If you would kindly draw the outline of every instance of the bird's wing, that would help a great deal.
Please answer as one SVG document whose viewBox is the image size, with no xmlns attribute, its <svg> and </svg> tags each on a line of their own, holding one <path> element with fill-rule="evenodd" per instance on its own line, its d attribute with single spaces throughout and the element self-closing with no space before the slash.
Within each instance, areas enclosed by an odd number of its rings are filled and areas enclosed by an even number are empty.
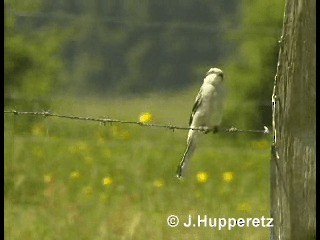
<svg viewBox="0 0 320 240">
<path fill-rule="evenodd" d="M 197 110 L 201 104 L 202 100 L 202 90 L 201 88 L 196 98 L 195 102 L 193 106 L 191 115 L 189 121 L 189 127 L 192 124 L 193 118 Z"/>
</svg>

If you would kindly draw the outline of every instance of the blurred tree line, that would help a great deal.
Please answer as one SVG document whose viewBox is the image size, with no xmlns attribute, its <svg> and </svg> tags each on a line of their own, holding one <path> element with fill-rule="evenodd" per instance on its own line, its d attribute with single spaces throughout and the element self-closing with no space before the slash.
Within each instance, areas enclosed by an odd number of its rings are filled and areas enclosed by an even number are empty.
<svg viewBox="0 0 320 240">
<path fill-rule="evenodd" d="M 93 1 L 77 0 L 59 0 L 55 1 L 27 0 L 25 1 L 5 1 L 5 103 L 9 103 L 14 99 L 32 100 L 47 99 L 59 92 L 65 94 L 96 94 L 143 93 L 162 90 L 180 90 L 194 84 L 199 85 L 199 81 L 210 66 L 222 66 L 229 80 L 229 98 L 238 101 L 252 102 L 249 111 L 255 112 L 257 102 L 269 104 L 276 65 L 278 49 L 277 42 L 281 32 L 283 5 L 283 1 L 235 0 L 224 1 L 220 0 L 190 0 L 164 1 L 146 0 L 140 1 L 118 0 L 97 0 Z M 229 111 L 230 117 L 238 113 Z M 260 118 L 265 119 L 263 109 Z"/>
<path fill-rule="evenodd" d="M 231 125 L 236 120 L 238 126 L 248 128 L 262 128 L 262 126 L 271 126 L 271 119 L 272 113 L 271 98 L 277 65 L 279 49 L 279 42 L 281 35 L 284 10 L 284 0 L 272 0 L 268 1 L 250 0 L 242 0 L 241 8 L 239 10 L 239 31 L 235 30 L 226 34 L 227 39 L 235 44 L 236 48 L 235 53 L 231 54 L 226 62 L 225 71 L 231 81 L 228 81 L 230 96 L 228 100 L 231 106 L 226 113 L 224 119 Z"/>
</svg>

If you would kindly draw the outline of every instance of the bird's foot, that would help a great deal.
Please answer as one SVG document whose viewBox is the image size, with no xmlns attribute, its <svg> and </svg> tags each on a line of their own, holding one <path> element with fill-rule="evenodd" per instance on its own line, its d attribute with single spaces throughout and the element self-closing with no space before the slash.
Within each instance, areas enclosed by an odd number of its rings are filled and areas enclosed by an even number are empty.
<svg viewBox="0 0 320 240">
<path fill-rule="evenodd" d="M 183 178 L 182 173 L 182 168 L 180 164 L 177 168 L 176 173 L 177 178 L 180 180 L 184 179 Z"/>
<path fill-rule="evenodd" d="M 210 132 L 210 131 L 209 127 L 205 126 L 203 126 L 202 128 L 201 126 L 201 131 L 205 132 L 203 133 L 206 134 L 209 132 Z"/>
<path fill-rule="evenodd" d="M 218 132 L 219 130 L 219 126 L 214 126 L 212 131 L 214 134 Z"/>
</svg>

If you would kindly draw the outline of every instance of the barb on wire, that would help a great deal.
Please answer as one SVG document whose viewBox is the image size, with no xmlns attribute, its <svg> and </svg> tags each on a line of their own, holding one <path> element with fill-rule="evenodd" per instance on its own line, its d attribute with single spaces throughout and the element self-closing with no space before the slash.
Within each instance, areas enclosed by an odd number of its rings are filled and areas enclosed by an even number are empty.
<svg viewBox="0 0 320 240">
<path fill-rule="evenodd" d="M 145 127 L 167 128 L 173 131 L 176 130 L 196 130 L 201 132 L 205 132 L 205 133 L 214 131 L 214 129 L 200 128 L 184 127 L 176 126 L 169 124 L 158 124 L 148 123 L 133 121 L 120 120 L 108 118 L 83 117 L 77 116 L 65 115 L 52 113 L 47 111 L 35 112 L 21 111 L 11 110 L 9 111 L 4 111 L 5 114 L 24 115 L 28 115 L 48 117 L 53 117 L 69 119 L 74 120 L 90 121 L 102 123 L 102 124 L 111 123 L 130 124 L 134 124 Z M 240 132 L 257 133 L 268 134 L 270 133 L 268 128 L 264 125 L 264 130 L 244 130 L 233 127 L 224 130 L 224 132 Z"/>
</svg>

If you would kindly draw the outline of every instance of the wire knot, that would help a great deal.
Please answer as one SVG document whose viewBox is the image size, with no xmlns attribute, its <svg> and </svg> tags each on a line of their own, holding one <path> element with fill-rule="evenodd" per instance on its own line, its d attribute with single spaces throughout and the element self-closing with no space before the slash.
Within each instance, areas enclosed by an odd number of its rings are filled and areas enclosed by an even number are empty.
<svg viewBox="0 0 320 240">
<path fill-rule="evenodd" d="M 173 133 L 175 130 L 175 126 L 174 126 L 171 124 L 169 124 L 168 127 L 171 131 L 172 130 Z"/>
<path fill-rule="evenodd" d="M 226 131 L 228 132 L 237 132 L 239 130 L 237 128 L 232 126 L 231 128 Z"/>
</svg>

